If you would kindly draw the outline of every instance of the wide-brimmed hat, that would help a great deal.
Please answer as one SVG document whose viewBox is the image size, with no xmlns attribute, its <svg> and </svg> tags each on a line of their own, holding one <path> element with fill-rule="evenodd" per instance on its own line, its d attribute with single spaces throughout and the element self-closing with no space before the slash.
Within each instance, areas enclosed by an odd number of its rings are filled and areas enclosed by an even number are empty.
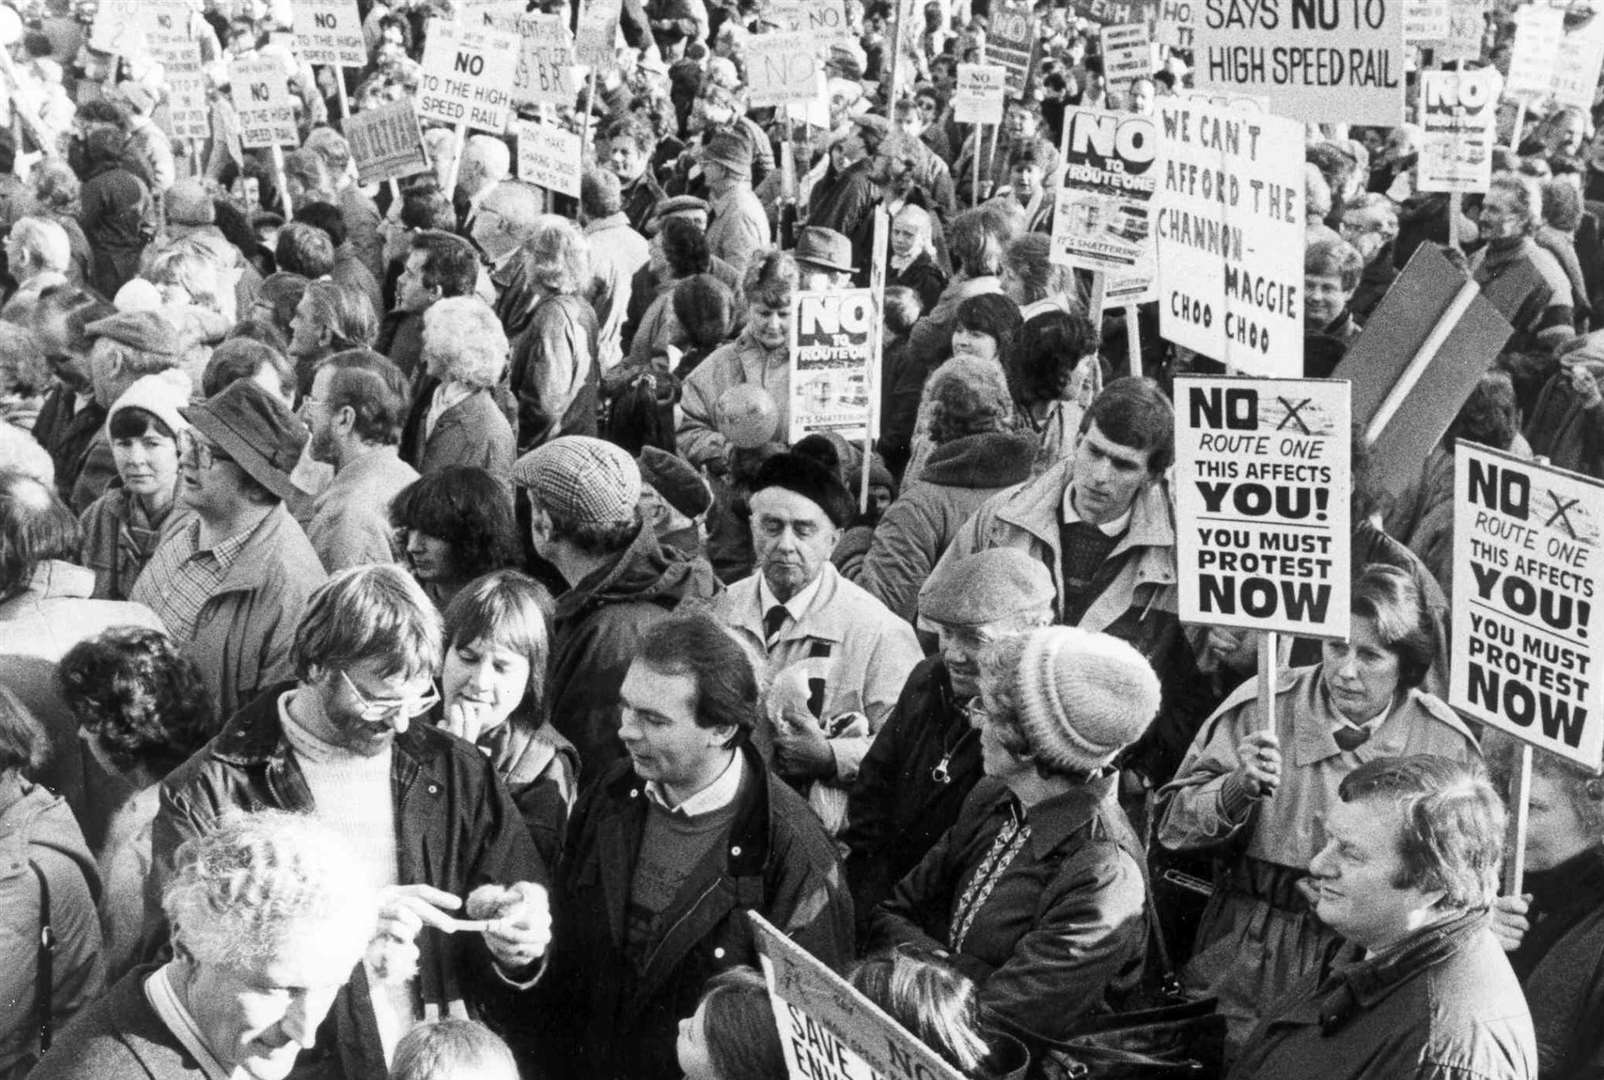
<svg viewBox="0 0 1604 1080">
<path fill-rule="evenodd" d="M 852 259 L 851 244 L 847 237 L 835 230 L 819 226 L 809 226 L 804 228 L 798 238 L 793 254 L 795 261 L 831 270 L 852 273 L 855 269 Z"/>
<path fill-rule="evenodd" d="M 251 478 L 286 502 L 304 495 L 290 480 L 310 433 L 279 399 L 249 379 L 240 379 L 202 403 L 180 410 L 191 426 L 212 441 Z"/>
</svg>

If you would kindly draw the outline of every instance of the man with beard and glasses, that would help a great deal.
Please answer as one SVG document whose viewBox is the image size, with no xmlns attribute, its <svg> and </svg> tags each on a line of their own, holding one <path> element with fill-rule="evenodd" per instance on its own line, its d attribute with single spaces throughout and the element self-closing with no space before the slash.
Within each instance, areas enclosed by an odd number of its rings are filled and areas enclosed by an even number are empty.
<svg viewBox="0 0 1604 1080">
<path fill-rule="evenodd" d="M 472 745 L 422 720 L 438 700 L 433 681 L 441 665 L 440 619 L 422 590 L 402 569 L 386 565 L 345 570 L 315 594 L 295 632 L 291 661 L 295 680 L 272 686 L 233 716 L 205 747 L 164 781 L 152 834 L 152 869 L 146 888 L 146 938 L 153 947 L 165 936 L 160 899 L 171 881 L 180 844 L 213 831 L 230 810 L 275 809 L 307 814 L 347 840 L 362 884 L 380 893 L 379 934 L 387 949 L 369 953 L 336 1000 L 315 1054 L 346 1076 L 381 1076 L 398 1040 L 416 1023 L 435 1014 L 505 1017 L 517 1004 L 517 990 L 532 984 L 549 937 L 544 868 L 515 804 L 489 759 Z M 180 945 L 187 927 L 173 928 Z"/>
<path fill-rule="evenodd" d="M 418 479 L 419 474 L 397 456 L 406 392 L 406 379 L 393 363 L 369 349 L 342 351 L 319 364 L 309 394 L 302 399 L 300 412 L 310 431 L 309 454 L 314 460 L 333 466 L 334 478 L 314 502 L 306 533 L 326 570 L 333 572 L 350 567 L 395 561 L 391 542 L 390 505 L 395 495 Z"/>
</svg>

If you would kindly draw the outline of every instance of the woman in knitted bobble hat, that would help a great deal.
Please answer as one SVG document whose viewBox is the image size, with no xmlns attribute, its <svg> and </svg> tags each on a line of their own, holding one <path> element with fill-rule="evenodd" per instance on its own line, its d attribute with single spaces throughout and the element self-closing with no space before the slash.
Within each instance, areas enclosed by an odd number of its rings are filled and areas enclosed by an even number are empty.
<svg viewBox="0 0 1604 1080">
<path fill-rule="evenodd" d="M 972 792 L 955 823 L 876 911 L 870 927 L 870 950 L 908 942 L 942 950 L 954 966 L 977 982 L 981 1009 L 1027 1041 L 1062 1040 L 1097 1015 L 1118 1009 L 1140 979 L 1148 928 L 1140 841 L 1117 802 L 1116 756 L 1141 736 L 1159 709 L 1160 683 L 1145 659 L 1130 645 L 1105 634 L 1048 626 L 998 641 L 981 656 L 979 707 L 970 714 L 979 731 L 986 778 Z"/>
</svg>

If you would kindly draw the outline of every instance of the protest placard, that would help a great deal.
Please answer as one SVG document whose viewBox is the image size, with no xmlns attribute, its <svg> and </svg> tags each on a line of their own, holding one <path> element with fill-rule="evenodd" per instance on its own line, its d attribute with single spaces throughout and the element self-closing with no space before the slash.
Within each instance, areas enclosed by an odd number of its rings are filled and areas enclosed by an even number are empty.
<svg viewBox="0 0 1604 1080">
<path fill-rule="evenodd" d="M 1303 351 L 1302 294 L 1304 279 L 1304 127 L 1296 122 L 1267 114 L 1249 115 L 1194 99 L 1160 98 L 1159 160 L 1155 165 L 1158 187 L 1154 197 L 1162 334 L 1171 341 L 1252 374 L 1286 377 L 1301 376 Z"/>
<path fill-rule="evenodd" d="M 293 11 L 295 44 L 306 63 L 341 67 L 365 67 L 368 61 L 367 50 L 356 0 L 294 0 Z"/>
<path fill-rule="evenodd" d="M 233 59 L 230 69 L 231 95 L 239 121 L 241 144 L 245 149 L 298 145 L 299 141 L 292 98 L 289 92 L 284 64 L 280 58 L 255 56 Z"/>
<path fill-rule="evenodd" d="M 1449 704 L 1469 717 L 1596 771 L 1604 758 L 1604 684 L 1598 677 L 1604 654 L 1604 619 L 1594 607 L 1604 565 L 1600 550 L 1604 483 L 1462 441 L 1455 446 L 1453 564 Z"/>
<path fill-rule="evenodd" d="M 1075 6 L 1082 10 L 1086 19 L 1098 25 L 1110 25 L 1149 21 L 1152 16 L 1151 5 L 1147 0 L 1081 0 Z"/>
<path fill-rule="evenodd" d="M 1001 65 L 1005 70 L 1007 87 L 1010 94 L 1022 94 L 1029 76 L 1037 35 L 1036 20 L 1029 7 L 996 5 L 992 11 L 992 17 L 985 41 L 983 57 L 987 63 Z"/>
<path fill-rule="evenodd" d="M 1405 44 L 1416 47 L 1436 49 L 1447 39 L 1450 29 L 1450 15 L 1451 3 L 1447 0 L 1402 0 L 1402 25 Z"/>
<path fill-rule="evenodd" d="M 1601 66 L 1604 62 L 1604 14 L 1590 13 L 1574 18 L 1568 15 L 1564 20 L 1557 54 L 1551 57 L 1551 72 L 1550 89 L 1555 107 L 1572 106 L 1588 112 L 1593 106 Z"/>
<path fill-rule="evenodd" d="M 777 0 L 765 6 L 763 21 L 781 30 L 810 32 L 819 41 L 832 40 L 851 36 L 851 30 L 845 14 L 843 0 Z"/>
<path fill-rule="evenodd" d="M 804 31 L 781 31 L 774 33 L 755 35 L 748 39 L 746 58 L 748 78 L 748 101 L 755 107 L 810 102 L 824 97 L 824 74 L 819 59 L 817 38 Z"/>
<path fill-rule="evenodd" d="M 1295 0 L 1291 3 L 1206 3 L 1198 9 L 1195 24 L 1195 77 L 1197 87 L 1267 95 L 1275 113 L 1306 122 L 1333 122 L 1393 126 L 1403 122 L 1404 55 L 1401 0 Z"/>
<path fill-rule="evenodd" d="M 167 124 L 170 134 L 181 139 L 204 139 L 210 136 L 210 107 L 207 82 L 202 65 L 199 42 L 192 40 L 186 42 L 188 55 L 168 61 L 164 66 L 168 92 Z"/>
<path fill-rule="evenodd" d="M 1423 133 L 1417 168 L 1417 190 L 1429 192 L 1486 192 L 1491 174 L 1491 156 L 1496 137 L 1496 116 L 1501 78 L 1493 68 L 1462 72 L 1434 70 L 1421 73 L 1420 110 Z"/>
<path fill-rule="evenodd" d="M 1544 99 L 1550 93 L 1553 76 L 1552 68 L 1563 34 L 1564 11 L 1530 3 L 1514 12 L 1515 34 L 1504 91 L 1513 98 Z"/>
<path fill-rule="evenodd" d="M 525 182 L 577 198 L 580 192 L 581 172 L 581 136 L 563 127 L 516 118 L 512 124 L 517 140 L 517 177 Z"/>
<path fill-rule="evenodd" d="M 138 25 L 143 38 L 145 52 L 150 58 L 166 67 L 175 62 L 181 63 L 191 55 L 192 47 L 198 48 L 198 43 L 191 32 L 191 10 L 185 0 L 144 0 L 138 7 Z"/>
<path fill-rule="evenodd" d="M 1156 272 L 1149 206 L 1156 186 L 1157 127 L 1151 117 L 1078 108 L 1065 114 L 1061 155 L 1063 168 L 1054 208 L 1051 257 L 1056 264 L 1097 271 L 1120 271 L 1125 280 L 1121 292 L 1138 285 L 1137 278 L 1153 279 Z"/>
<path fill-rule="evenodd" d="M 965 1080 L 958 1071 L 827 966 L 784 935 L 755 911 L 750 911 L 753 939 L 764 973 L 790 1080 L 859 1080 L 907 1078 L 911 1080 Z"/>
<path fill-rule="evenodd" d="M 953 119 L 960 123 L 997 125 L 1002 122 L 1004 98 L 1007 90 L 1005 70 L 999 65 L 960 63 L 957 67 L 957 81 L 952 101 Z"/>
<path fill-rule="evenodd" d="M 1487 7 L 1486 0 L 1455 0 L 1449 6 L 1449 29 L 1447 37 L 1437 51 L 1437 58 L 1443 62 L 1458 62 L 1478 60 L 1481 56 L 1486 28 L 1485 18 Z"/>
<path fill-rule="evenodd" d="M 1122 98 L 1128 95 L 1131 83 L 1138 78 L 1152 76 L 1153 48 L 1146 23 L 1130 23 L 1103 27 L 1100 32 L 1105 78 L 1110 91 Z"/>
<path fill-rule="evenodd" d="M 621 9 L 621 0 L 580 0 L 578 17 L 575 31 L 574 50 L 576 62 L 598 71 L 610 69 L 616 61 L 615 53 Z"/>
<path fill-rule="evenodd" d="M 1158 43 L 1173 49 L 1191 50 L 1194 46 L 1193 26 L 1195 17 L 1193 0 L 1159 0 L 1156 19 L 1156 39 Z"/>
<path fill-rule="evenodd" d="M 875 358 L 872 338 L 878 319 L 873 291 L 866 289 L 798 292 L 791 329 L 789 386 L 790 392 L 788 441 L 793 443 L 814 432 L 835 432 L 852 441 L 869 437 Z"/>
<path fill-rule="evenodd" d="M 360 183 L 365 185 L 413 175 L 428 168 L 430 163 L 414 106 L 410 100 L 401 100 L 356 113 L 344 120 L 344 132 L 348 140 Z"/>
<path fill-rule="evenodd" d="M 440 17 L 430 21 L 416 101 L 420 118 L 497 133 L 505 130 L 510 109 L 510 93 L 514 83 L 521 43 L 517 35 L 503 31 L 462 25 Z"/>
<path fill-rule="evenodd" d="M 564 15 L 531 13 L 520 17 L 515 24 L 521 37 L 522 47 L 512 97 L 515 105 L 550 105 L 566 108 L 571 107 L 576 99 L 572 40 Z"/>
<path fill-rule="evenodd" d="M 1349 633 L 1351 444 L 1348 383 L 1322 380 L 1179 377 L 1175 380 L 1176 446 L 1174 489 L 1176 500 L 1179 608 L 1182 621 L 1345 640 Z"/>
</svg>

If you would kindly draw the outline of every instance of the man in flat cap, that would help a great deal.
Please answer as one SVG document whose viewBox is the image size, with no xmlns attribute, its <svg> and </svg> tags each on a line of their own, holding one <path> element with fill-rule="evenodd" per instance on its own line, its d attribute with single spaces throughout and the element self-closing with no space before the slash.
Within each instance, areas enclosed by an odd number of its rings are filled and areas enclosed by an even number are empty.
<svg viewBox="0 0 1604 1080">
<path fill-rule="evenodd" d="M 721 133 L 712 137 L 703 148 L 702 164 L 709 191 L 712 219 L 707 231 L 708 248 L 713 255 L 723 259 L 743 275 L 753 254 L 772 243 L 768 216 L 752 187 L 752 145 L 744 138 L 733 134 Z"/>
<path fill-rule="evenodd" d="M 771 456 L 758 470 L 749 500 L 757 573 L 732 585 L 716 604 L 717 615 L 767 660 L 766 673 L 772 685 L 765 734 L 773 741 L 775 769 L 793 782 L 810 784 L 809 799 L 832 835 L 840 831 L 846 820 L 846 791 L 881 724 L 922 655 L 911 627 L 869 594 L 840 575 L 829 559 L 842 530 L 853 517 L 854 503 L 837 474 L 838 464 L 794 450 Z"/>
<path fill-rule="evenodd" d="M 1044 564 L 1019 551 L 996 547 L 940 565 L 920 590 L 919 606 L 924 619 L 939 634 L 939 652 L 918 663 L 863 761 L 848 798 L 849 825 L 840 840 L 849 848 L 845 866 L 861 931 L 876 905 L 890 896 L 893 888 L 955 820 L 965 799 L 983 774 L 978 734 L 969 718 L 978 698 L 978 658 L 983 649 L 1004 637 L 1051 623 L 1054 594 L 1053 581 Z"/>
<path fill-rule="evenodd" d="M 240 379 L 209 400 L 180 412 L 192 427 L 181 439 L 179 499 L 196 515 L 161 540 L 129 597 L 151 608 L 200 670 L 220 716 L 231 716 L 267 687 L 292 677 L 291 644 L 310 596 L 327 579 L 321 562 L 285 503 L 301 495 L 289 479 L 309 435 L 281 401 L 252 380 Z"/>
</svg>

